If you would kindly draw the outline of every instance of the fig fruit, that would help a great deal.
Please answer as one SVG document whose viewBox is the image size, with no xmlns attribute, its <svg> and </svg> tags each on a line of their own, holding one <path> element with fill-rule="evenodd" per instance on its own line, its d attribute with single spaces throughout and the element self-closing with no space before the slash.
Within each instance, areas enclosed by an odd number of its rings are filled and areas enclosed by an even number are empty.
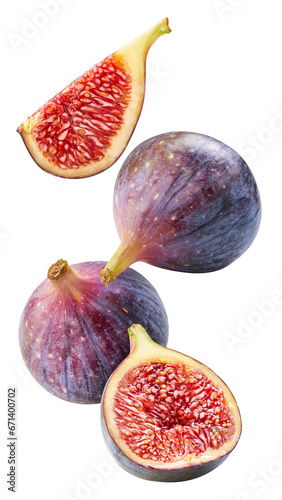
<svg viewBox="0 0 282 500">
<path fill-rule="evenodd" d="M 260 224 L 261 208 L 259 192 L 254 178 L 249 168 L 239 154 L 223 143 L 211 137 L 200 134 L 184 132 L 172 132 L 158 135 L 145 141 L 135 148 L 124 162 L 117 177 L 114 192 L 114 217 L 121 244 L 101 274 L 102 281 L 107 285 L 126 268 L 136 261 L 143 261 L 158 267 L 181 272 L 200 273 L 215 271 L 225 267 L 234 261 L 250 246 L 256 235 Z"/>
<path fill-rule="evenodd" d="M 36 112 L 24 121 L 17 129 L 21 135 L 29 152 L 37 164 L 44 170 L 60 177 L 77 178 L 92 176 L 110 167 L 123 152 L 133 132 L 142 109 L 145 90 L 145 71 L 147 54 L 152 44 L 163 34 L 171 31 L 166 17 L 156 25 L 94 66 L 74 81 L 45 104 Z"/>
<path fill-rule="evenodd" d="M 141 325 L 132 325 L 129 329 L 131 352 L 112 374 L 107 383 L 102 398 L 102 429 L 106 444 L 120 466 L 132 474 L 144 479 L 168 482 L 189 480 L 207 473 L 221 464 L 235 447 L 241 434 L 241 417 L 236 401 L 225 383 L 212 371 L 204 365 L 185 355 L 154 343 Z"/>
<path fill-rule="evenodd" d="M 19 337 L 21 352 L 27 367 L 35 379 L 50 393 L 62 399 L 76 403 L 99 403 L 105 383 L 112 372 L 129 353 L 129 341 L 127 330 L 134 319 L 144 322 L 156 342 L 166 345 L 168 334 L 167 316 L 162 301 L 153 286 L 141 275 L 130 268 L 115 283 L 109 293 L 100 281 L 100 271 L 105 262 L 86 262 L 69 266 L 66 261 L 60 260 L 50 267 L 47 279 L 43 281 L 33 293 L 25 306 L 20 322 Z"/>
</svg>

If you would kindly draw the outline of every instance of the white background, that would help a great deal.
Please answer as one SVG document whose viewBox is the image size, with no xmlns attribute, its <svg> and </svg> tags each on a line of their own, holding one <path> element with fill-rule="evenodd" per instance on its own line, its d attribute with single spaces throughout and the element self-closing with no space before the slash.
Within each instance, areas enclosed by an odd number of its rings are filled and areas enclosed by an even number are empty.
<svg viewBox="0 0 282 500">
<path fill-rule="evenodd" d="M 18 401 L 17 422 L 17 495 L 20 500 L 72 500 L 114 498 L 119 491 L 124 500 L 151 498 L 196 498 L 200 500 L 276 500 L 281 497 L 282 484 L 281 385 L 281 325 L 282 315 L 281 212 L 282 86 L 281 57 L 282 35 L 281 25 L 282 7 L 280 0 L 204 0 L 190 1 L 144 0 L 140 3 L 122 0 L 102 2 L 87 0 L 54 1 L 56 12 L 42 17 L 44 0 L 15 0 L 2 6 L 1 27 L 3 50 L 1 60 L 1 194 L 0 198 L 1 306 L 1 391 L 0 395 L 1 415 L 0 427 L 1 443 L 1 498 L 11 498 L 6 485 L 7 461 L 7 387 L 16 385 Z M 183 130 L 208 134 L 224 142 L 242 154 L 255 175 L 262 197 L 263 215 L 259 234 L 251 247 L 241 258 L 224 270 L 204 275 L 191 275 L 162 270 L 142 263 L 134 265 L 157 289 L 166 307 L 170 325 L 169 347 L 179 350 L 205 363 L 222 377 L 234 393 L 242 413 L 243 429 L 241 440 L 232 454 L 218 469 L 203 477 L 184 483 L 155 483 L 135 478 L 112 463 L 101 434 L 99 405 L 76 405 L 62 401 L 43 390 L 25 370 L 18 344 L 18 323 L 24 306 L 35 287 L 45 278 L 48 267 L 60 257 L 74 263 L 90 260 L 109 260 L 119 242 L 112 216 L 112 193 L 117 174 L 125 158 L 136 145 L 155 134 Z M 109 170 L 95 177 L 79 180 L 60 179 L 44 172 L 33 162 L 16 131 L 17 126 L 47 100 L 87 69 L 165 17 L 169 17 L 172 33 L 159 38 L 148 54 L 147 92 L 142 114 L 130 143 L 120 159 Z M 23 36 L 26 21 L 35 27 L 29 38 Z"/>
</svg>

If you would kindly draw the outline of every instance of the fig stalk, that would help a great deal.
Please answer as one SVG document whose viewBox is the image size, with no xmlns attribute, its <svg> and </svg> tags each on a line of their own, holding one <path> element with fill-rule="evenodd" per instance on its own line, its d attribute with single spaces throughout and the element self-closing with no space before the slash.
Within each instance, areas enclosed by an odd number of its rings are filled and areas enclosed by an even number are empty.
<svg viewBox="0 0 282 500">
<path fill-rule="evenodd" d="M 56 263 L 51 265 L 48 271 L 47 276 L 49 279 L 58 281 L 57 280 L 61 279 L 63 275 L 64 275 L 68 272 L 70 272 L 68 264 L 68 262 L 62 259 L 59 259 Z"/>
<path fill-rule="evenodd" d="M 136 261 L 135 255 L 136 253 L 135 249 L 131 247 L 131 248 L 124 242 L 123 242 L 111 258 L 104 269 L 102 269 L 100 274 L 102 283 L 107 286 L 116 279 L 119 274 L 120 274 L 132 264 Z"/>
<path fill-rule="evenodd" d="M 164 34 L 167 34 L 171 32 L 171 30 L 168 24 L 168 19 L 167 17 L 158 23 L 141 35 L 140 35 L 126 45 L 121 48 L 117 53 L 122 52 L 123 56 L 125 55 L 128 61 L 136 59 L 137 56 L 139 60 L 144 60 L 150 48 L 158 38 Z"/>
<path fill-rule="evenodd" d="M 61 288 L 64 293 L 69 293 L 75 297 L 78 301 L 83 295 L 83 290 L 86 284 L 85 279 L 77 274 L 68 263 L 66 260 L 60 259 L 56 263 L 51 265 L 49 269 L 47 274 L 47 278 L 51 281 L 55 288 Z"/>
<path fill-rule="evenodd" d="M 149 348 L 150 350 L 150 354 L 152 354 L 154 348 L 154 344 L 151 340 L 145 329 L 144 329 L 142 325 L 138 324 L 133 324 L 128 330 L 128 331 L 130 342 L 130 353 L 131 355 L 136 348 L 137 350 L 138 348 L 139 354 L 141 349 L 145 349 L 144 350 L 145 353 Z"/>
</svg>

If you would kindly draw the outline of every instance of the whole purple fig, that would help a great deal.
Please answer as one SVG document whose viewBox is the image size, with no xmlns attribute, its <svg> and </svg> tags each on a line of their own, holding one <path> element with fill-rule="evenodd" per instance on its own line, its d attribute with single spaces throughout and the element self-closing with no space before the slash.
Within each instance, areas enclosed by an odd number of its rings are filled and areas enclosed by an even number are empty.
<svg viewBox="0 0 282 500">
<path fill-rule="evenodd" d="M 122 165 L 116 181 L 114 195 L 114 214 L 116 226 L 121 242 L 120 246 L 101 273 L 102 282 L 107 285 L 129 266 L 136 261 L 143 261 L 155 266 L 176 271 L 195 273 L 204 273 L 218 270 L 227 266 L 244 253 L 254 240 L 259 227 L 261 215 L 261 206 L 259 193 L 254 177 L 242 157 L 232 149 L 214 138 L 200 134 L 184 132 L 173 132 L 162 134 L 147 140 L 135 148 Z"/>
<path fill-rule="evenodd" d="M 69 266 L 66 261 L 60 260 L 51 266 L 48 272 L 48 279 L 44 280 L 32 294 L 26 305 L 21 318 L 19 330 L 20 348 L 25 362 L 32 375 L 47 391 L 67 401 L 78 403 L 99 403 L 106 381 L 114 370 L 129 353 L 129 339 L 127 331 L 133 321 L 143 322 L 150 332 L 153 340 L 165 346 L 168 338 L 168 324 L 167 317 L 162 301 L 154 288 L 142 275 L 131 269 L 126 270 L 109 290 L 100 283 L 100 272 L 106 262 L 86 262 Z"/>
</svg>

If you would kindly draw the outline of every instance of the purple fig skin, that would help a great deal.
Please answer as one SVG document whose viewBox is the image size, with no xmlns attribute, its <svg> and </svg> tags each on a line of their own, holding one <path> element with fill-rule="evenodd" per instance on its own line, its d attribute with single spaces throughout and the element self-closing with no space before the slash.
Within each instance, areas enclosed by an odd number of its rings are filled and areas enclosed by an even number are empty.
<svg viewBox="0 0 282 500">
<path fill-rule="evenodd" d="M 95 262 L 86 262 L 69 266 L 68 271 L 61 279 L 45 279 L 32 294 L 26 305 L 21 318 L 19 329 L 19 339 L 22 355 L 27 367 L 39 384 L 52 394 L 68 402 L 92 404 L 100 403 L 103 390 L 109 376 L 129 353 L 129 340 L 127 329 L 134 322 L 142 322 L 150 332 L 151 338 L 160 344 L 166 346 L 168 337 L 168 321 L 164 306 L 156 290 L 142 275 L 132 269 L 127 269 L 108 290 L 100 281 L 100 272 L 107 262 L 99 261 Z"/>
<path fill-rule="evenodd" d="M 204 273 L 218 270 L 227 266 L 243 254 L 254 240 L 260 224 L 261 214 L 261 206 L 259 192 L 254 178 L 249 168 L 239 154 L 223 143 L 209 136 L 185 132 L 172 132 L 158 135 L 145 141 L 135 148 L 122 165 L 116 181 L 114 193 L 114 217 L 121 244 L 116 253 L 108 263 L 106 269 L 115 277 L 135 261 L 143 261 L 155 266 L 176 271 L 195 273 Z"/>
</svg>

